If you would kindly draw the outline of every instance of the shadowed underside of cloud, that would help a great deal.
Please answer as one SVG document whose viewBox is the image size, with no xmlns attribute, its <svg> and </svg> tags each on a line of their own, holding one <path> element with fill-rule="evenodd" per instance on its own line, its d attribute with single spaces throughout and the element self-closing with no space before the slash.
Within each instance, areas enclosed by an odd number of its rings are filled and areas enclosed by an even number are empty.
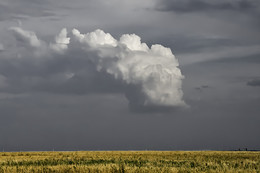
<svg viewBox="0 0 260 173">
<path fill-rule="evenodd" d="M 218 0 L 209 1 L 203 0 L 184 0 L 180 1 L 176 0 L 161 0 L 163 1 L 158 1 L 158 2 L 155 8 L 160 11 L 165 11 L 184 12 L 189 12 L 204 11 L 221 10 L 240 11 L 247 11 L 254 10 L 256 6 L 254 5 L 259 2 L 255 1 L 257 0 L 238 0 L 234 1 Z"/>
<path fill-rule="evenodd" d="M 134 34 L 128 34 L 122 35 L 118 41 L 109 34 L 99 29 L 86 34 L 81 34 L 77 29 L 73 29 L 69 34 L 65 28 L 54 38 L 54 43 L 47 43 L 39 39 L 34 32 L 24 30 L 18 26 L 10 28 L 17 41 L 16 50 L 0 60 L 0 64 L 1 83 L 0 88 L 1 92 L 26 92 L 33 91 L 38 92 L 71 93 L 81 94 L 95 92 L 99 93 L 106 92 L 116 92 L 125 93 L 127 99 L 128 99 L 131 110 L 147 112 L 151 110 L 164 111 L 168 111 L 178 107 L 187 107 L 183 100 L 182 83 L 183 76 L 178 66 L 178 61 L 172 53 L 170 49 L 157 44 L 153 45 L 149 48 L 146 44 L 141 42 L 141 38 Z"/>
<path fill-rule="evenodd" d="M 259 87 L 260 87 L 260 79 L 256 79 L 252 80 L 248 82 L 247 83 L 248 86 Z"/>
</svg>

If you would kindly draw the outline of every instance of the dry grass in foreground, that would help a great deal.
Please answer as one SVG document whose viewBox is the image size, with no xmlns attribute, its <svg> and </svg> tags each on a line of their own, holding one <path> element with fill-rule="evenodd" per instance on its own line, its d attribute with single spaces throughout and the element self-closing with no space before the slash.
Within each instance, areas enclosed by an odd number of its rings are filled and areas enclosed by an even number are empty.
<svg viewBox="0 0 260 173">
<path fill-rule="evenodd" d="M 29 173 L 34 172 L 39 173 L 46 172 L 54 172 L 59 173 L 68 172 L 110 172 L 117 173 L 118 172 L 124 173 L 125 172 L 145 172 L 149 173 L 154 172 L 229 172 L 236 173 L 241 172 L 260 173 L 260 152 L 230 151 L 79 151 L 77 152 L 4 152 L 0 153 L 0 173 L 13 173 L 20 172 Z"/>
</svg>

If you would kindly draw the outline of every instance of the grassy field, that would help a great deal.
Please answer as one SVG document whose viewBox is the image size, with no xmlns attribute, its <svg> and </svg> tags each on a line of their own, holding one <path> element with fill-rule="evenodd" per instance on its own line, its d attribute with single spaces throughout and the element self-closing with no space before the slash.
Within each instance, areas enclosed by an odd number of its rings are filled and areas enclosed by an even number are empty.
<svg viewBox="0 0 260 173">
<path fill-rule="evenodd" d="M 248 172 L 252 173 L 256 172 L 260 173 L 260 152 L 233 151 L 80 151 L 76 152 L 0 152 L 0 173 L 9 173 L 22 172 L 26 173 L 35 172 L 99 172 L 101 173 L 106 172 L 149 172 L 230 172 L 234 173 L 243 172 Z"/>
</svg>

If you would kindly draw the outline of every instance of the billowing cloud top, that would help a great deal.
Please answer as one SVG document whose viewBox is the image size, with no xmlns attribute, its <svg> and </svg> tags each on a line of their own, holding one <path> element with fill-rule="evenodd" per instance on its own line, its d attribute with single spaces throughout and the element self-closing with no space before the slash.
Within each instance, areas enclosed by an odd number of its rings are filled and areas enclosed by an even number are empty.
<svg viewBox="0 0 260 173">
<path fill-rule="evenodd" d="M 30 46 L 33 47 L 39 47 L 41 44 L 34 32 L 28 31 L 26 31 L 19 27 L 12 27 L 9 29 L 15 32 L 13 32 L 15 35 L 16 39 L 20 40 L 24 43 L 26 43 Z"/>
<path fill-rule="evenodd" d="M 178 61 L 172 53 L 171 49 L 158 44 L 152 45 L 150 49 L 146 44 L 141 42 L 141 38 L 134 34 L 123 34 L 119 40 L 114 39 L 110 34 L 98 29 L 93 32 L 82 34 L 77 29 L 73 29 L 69 34 L 65 28 L 54 38 L 55 42 L 49 44 L 37 38 L 36 34 L 30 31 L 26 31 L 18 27 L 12 27 L 11 29 L 13 32 L 16 39 L 23 43 L 25 50 L 29 47 L 34 49 L 28 57 L 32 57 L 36 56 L 41 59 L 46 59 L 43 63 L 56 59 L 63 60 L 59 57 L 65 57 L 71 60 L 76 56 L 82 59 L 86 59 L 90 64 L 86 65 L 86 69 L 91 64 L 96 70 L 97 73 L 112 76 L 114 81 L 122 84 L 122 87 L 119 92 L 124 92 L 128 100 L 131 107 L 182 107 L 186 105 L 182 98 L 183 97 L 182 86 L 182 79 L 184 78 L 178 66 Z M 69 68 L 70 70 L 67 68 L 54 73 L 64 74 L 64 80 L 71 80 L 76 77 L 80 70 L 75 68 Z M 18 52 L 20 60 L 24 56 L 28 56 L 28 50 L 23 56 L 23 52 Z M 77 68 L 81 68 L 84 70 L 84 65 Z M 38 64 L 42 62 L 37 61 Z M 87 76 L 85 80 L 88 80 Z"/>
</svg>

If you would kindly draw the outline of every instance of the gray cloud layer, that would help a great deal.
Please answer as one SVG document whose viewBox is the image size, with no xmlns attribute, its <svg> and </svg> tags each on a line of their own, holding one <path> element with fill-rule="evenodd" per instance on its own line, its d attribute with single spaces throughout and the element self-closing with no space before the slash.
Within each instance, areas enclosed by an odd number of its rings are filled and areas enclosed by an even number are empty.
<svg viewBox="0 0 260 173">
<path fill-rule="evenodd" d="M 48 5 L 46 4 L 51 5 L 51 2 L 46 0 L 44 1 L 40 1 L 20 0 L 22 1 L 14 0 L 10 0 L 8 1 L 4 0 L 0 2 L 0 22 L 1 20 L 20 19 L 25 19 L 29 17 L 40 17 L 55 16 L 53 9 L 52 10 L 51 6 L 46 6 Z"/>
<path fill-rule="evenodd" d="M 161 0 L 163 1 L 158 1 L 158 3 L 156 9 L 159 10 L 165 11 L 186 12 L 194 12 L 198 11 L 202 12 L 209 11 L 215 11 L 213 10 L 220 11 L 229 11 L 246 12 L 250 12 L 250 13 L 256 10 L 258 10 L 259 1 L 255 0 L 240 0 L 236 1 L 218 0 L 209 1 L 203 0 L 185 0 L 181 1 L 173 0 Z"/>
</svg>

